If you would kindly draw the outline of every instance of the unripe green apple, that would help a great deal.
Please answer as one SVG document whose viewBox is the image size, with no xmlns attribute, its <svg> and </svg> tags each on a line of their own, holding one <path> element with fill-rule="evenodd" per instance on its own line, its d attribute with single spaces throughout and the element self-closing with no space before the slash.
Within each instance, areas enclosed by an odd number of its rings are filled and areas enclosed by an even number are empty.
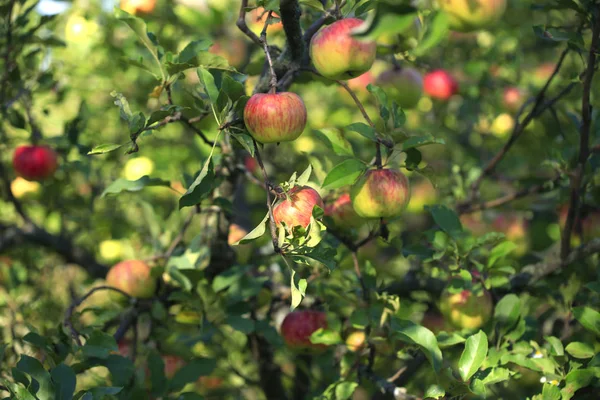
<svg viewBox="0 0 600 400">
<path fill-rule="evenodd" d="M 275 205 L 273 209 L 273 216 L 276 224 L 280 225 L 285 222 L 286 227 L 290 229 L 296 226 L 301 226 L 306 229 L 310 223 L 313 210 L 315 205 L 324 208 L 323 202 L 318 192 L 313 188 L 306 186 L 296 186 L 288 192 L 286 198 Z"/>
<path fill-rule="evenodd" d="M 154 170 L 154 163 L 149 157 L 139 156 L 141 157 L 130 158 L 125 164 L 122 173 L 123 177 L 128 180 L 133 181 L 137 180 L 146 175 L 150 175 Z"/>
<path fill-rule="evenodd" d="M 109 239 L 111 240 L 105 240 L 99 243 L 99 252 L 102 259 L 109 261 L 115 261 L 122 257 L 124 249 L 121 241 Z"/>
<path fill-rule="evenodd" d="M 365 222 L 365 220 L 357 214 L 353 207 L 349 193 L 345 193 L 341 195 L 334 201 L 328 204 L 324 209 L 325 215 L 331 217 L 336 227 L 342 229 L 351 229 L 361 227 Z"/>
<path fill-rule="evenodd" d="M 156 287 L 156 279 L 152 276 L 150 267 L 142 261 L 138 260 L 127 260 L 119 263 L 113 266 L 108 273 L 106 279 L 108 286 L 114 287 L 121 290 L 133 297 L 140 298 L 151 298 L 154 294 Z M 123 296 L 118 294 L 116 298 Z"/>
<path fill-rule="evenodd" d="M 438 0 L 441 9 L 448 13 L 449 19 L 450 27 L 455 30 L 463 32 L 467 32 L 483 28 L 488 28 L 500 19 L 506 10 L 507 0 Z"/>
<path fill-rule="evenodd" d="M 442 294 L 440 300 L 440 310 L 448 322 L 455 327 L 461 329 L 477 329 L 484 325 L 491 317 L 493 309 L 493 302 L 490 293 L 483 288 L 479 293 L 475 293 L 469 290 L 463 290 L 457 293 L 451 293 L 447 288 Z"/>
<path fill-rule="evenodd" d="M 514 128 L 515 122 L 514 118 L 510 114 L 506 113 L 502 113 L 496 117 L 492 123 L 490 130 L 496 136 L 500 137 L 504 137 L 510 134 Z"/>
<path fill-rule="evenodd" d="M 423 78 L 419 71 L 413 68 L 405 67 L 401 69 L 392 69 L 384 72 L 377 78 L 377 84 L 385 90 L 387 95 L 401 107 L 405 109 L 410 109 L 415 107 L 421 98 L 423 91 Z"/>
<path fill-rule="evenodd" d="M 255 94 L 247 101 L 244 111 L 244 121 L 249 132 L 257 142 L 265 144 L 292 141 L 299 137 L 302 133 L 306 125 L 307 119 L 307 112 L 303 101 L 297 94 L 289 92 L 283 92 L 281 93 Z"/>
<path fill-rule="evenodd" d="M 351 188 L 351 198 L 354 209 L 359 216 L 366 218 L 386 218 L 398 216 L 407 206 L 410 200 L 410 188 L 408 179 L 403 173 L 395 169 L 371 169 L 364 173 Z"/>
<path fill-rule="evenodd" d="M 310 53 L 315 69 L 323 76 L 330 79 L 340 79 L 344 80 L 355 78 L 369 70 L 375 60 L 376 52 L 376 43 L 373 41 L 361 40 L 352 36 L 353 31 L 365 22 L 356 18 L 347 18 L 337 21 L 322 29 L 316 34 L 312 38 L 310 46 Z"/>
</svg>

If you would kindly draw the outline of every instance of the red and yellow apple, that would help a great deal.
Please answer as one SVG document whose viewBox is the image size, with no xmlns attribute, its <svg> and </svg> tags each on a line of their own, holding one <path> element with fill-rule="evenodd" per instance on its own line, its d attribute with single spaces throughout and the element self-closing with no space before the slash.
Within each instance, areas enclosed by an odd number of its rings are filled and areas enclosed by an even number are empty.
<svg viewBox="0 0 600 400">
<path fill-rule="evenodd" d="M 313 344 L 310 340 L 311 335 L 320 328 L 326 329 L 328 325 L 326 315 L 324 312 L 312 310 L 301 310 L 294 311 L 286 315 L 281 326 L 281 334 L 288 347 L 297 350 L 324 350 L 327 346 L 323 344 Z"/>
<path fill-rule="evenodd" d="M 375 60 L 376 52 L 376 42 L 368 40 L 362 40 L 352 36 L 354 30 L 364 24 L 362 20 L 355 18 L 348 18 L 337 21 L 322 29 L 312 37 L 310 48 L 310 55 L 316 70 L 325 77 L 331 79 L 340 79 L 345 80 L 358 77 L 369 70 Z"/>
<path fill-rule="evenodd" d="M 142 261 L 138 260 L 127 260 L 119 263 L 113 266 L 108 273 L 106 279 L 107 285 L 119 289 L 133 297 L 140 298 L 152 298 L 156 289 L 156 279 L 152 276 L 150 267 Z M 117 294 L 117 298 L 122 296 Z"/>
<path fill-rule="evenodd" d="M 236 253 L 239 262 L 243 263 L 247 262 L 252 254 L 253 248 L 251 244 L 242 244 L 233 246 L 248 234 L 248 231 L 239 225 L 234 223 L 230 225 L 229 229 L 228 238 L 228 244 L 233 247 L 233 248 Z"/>
<path fill-rule="evenodd" d="M 260 35 L 265 23 L 268 16 L 268 12 L 263 7 L 259 7 L 247 13 L 247 22 L 248 26 L 255 34 Z M 283 29 L 283 25 L 281 21 L 269 24 L 267 29 L 267 33 L 271 33 L 280 31 Z M 280 18 L 277 13 L 272 13 L 272 18 Z"/>
<path fill-rule="evenodd" d="M 506 109 L 510 111 L 515 112 L 521 107 L 524 102 L 524 94 L 519 88 L 515 87 L 506 87 L 503 93 L 503 104 Z"/>
<path fill-rule="evenodd" d="M 120 4 L 120 8 L 125 11 L 129 13 L 134 15 L 139 14 L 149 14 L 153 12 L 157 4 L 157 0 L 121 0 Z"/>
<path fill-rule="evenodd" d="M 296 186 L 286 193 L 285 198 L 274 206 L 273 211 L 273 216 L 276 224 L 281 226 L 283 222 L 288 229 L 298 226 L 305 228 L 309 226 L 314 206 L 318 206 L 324 209 L 324 205 L 320 195 L 315 189 L 307 186 Z"/>
<path fill-rule="evenodd" d="M 506 10 L 507 4 L 507 0 L 438 0 L 440 8 L 448 14 L 449 18 L 450 27 L 455 30 L 462 32 L 467 32 L 483 28 L 488 28 L 500 19 Z"/>
<path fill-rule="evenodd" d="M 407 178 L 401 171 L 394 169 L 370 169 L 363 174 L 352 187 L 350 195 L 353 207 L 358 215 L 365 218 L 386 218 L 398 216 L 407 206 L 410 200 L 410 186 Z"/>
<path fill-rule="evenodd" d="M 434 203 L 436 199 L 437 195 L 436 190 L 432 183 L 428 180 L 422 180 L 416 184 L 411 186 L 411 196 L 410 201 L 407 207 L 407 211 L 414 213 L 419 213 L 424 212 L 424 208 L 426 205 L 430 205 Z"/>
<path fill-rule="evenodd" d="M 16 148 L 14 153 L 12 162 L 15 170 L 18 175 L 23 178 L 30 181 L 39 181 L 49 178 L 53 176 L 58 166 L 58 157 L 55 151 L 47 146 L 29 145 L 23 145 Z"/>
<path fill-rule="evenodd" d="M 465 289 L 457 293 L 451 293 L 447 288 L 442 294 L 440 300 L 440 310 L 446 319 L 448 323 L 459 329 L 477 329 L 481 327 L 490 319 L 493 309 L 493 302 L 490 293 L 483 288 L 478 292 L 474 292 Z"/>
<path fill-rule="evenodd" d="M 426 74 L 424 78 L 424 92 L 431 97 L 437 99 L 445 101 L 449 99 L 458 92 L 459 87 L 457 82 L 453 76 L 445 70 L 439 69 Z"/>
<path fill-rule="evenodd" d="M 366 335 L 364 331 L 354 331 L 348 335 L 345 342 L 348 349 L 353 352 L 358 352 L 366 347 Z"/>
<path fill-rule="evenodd" d="M 353 208 L 349 192 L 341 195 L 334 201 L 326 205 L 324 211 L 325 215 L 331 217 L 336 227 L 342 229 L 351 229 L 361 227 L 365 222 L 365 220 L 359 216 Z"/>
<path fill-rule="evenodd" d="M 515 250 L 515 255 L 520 256 L 524 255 L 527 251 L 529 247 L 529 242 L 527 228 L 527 222 L 524 217 L 512 214 L 499 215 L 493 222 L 492 226 L 495 231 L 504 233 L 507 239 L 513 242 L 517 247 Z"/>
<path fill-rule="evenodd" d="M 423 78 L 419 71 L 413 68 L 407 67 L 399 69 L 395 68 L 384 72 L 380 74 L 377 80 L 377 84 L 383 88 L 388 96 L 393 100 L 401 107 L 405 109 L 410 109 L 415 107 L 421 98 L 423 91 Z"/>
<path fill-rule="evenodd" d="M 301 135 L 306 125 L 307 119 L 307 112 L 303 101 L 297 94 L 289 92 L 283 92 L 281 93 L 255 94 L 247 101 L 244 111 L 244 121 L 249 132 L 256 141 L 263 144 L 293 141 Z"/>
</svg>

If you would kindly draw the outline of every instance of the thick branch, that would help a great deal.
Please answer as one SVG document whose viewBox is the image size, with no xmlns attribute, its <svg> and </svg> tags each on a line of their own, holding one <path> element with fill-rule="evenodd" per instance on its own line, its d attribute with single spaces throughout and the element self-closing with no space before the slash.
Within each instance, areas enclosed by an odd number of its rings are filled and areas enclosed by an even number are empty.
<svg viewBox="0 0 600 400">
<path fill-rule="evenodd" d="M 280 15 L 287 41 L 286 51 L 284 51 L 283 55 L 289 52 L 291 55 L 291 60 L 298 64 L 302 64 L 306 57 L 306 45 L 302 35 L 302 30 L 300 25 L 301 9 L 297 0 L 281 0 L 280 5 Z"/>
<path fill-rule="evenodd" d="M 596 53 L 598 49 L 598 43 L 600 36 L 600 13 L 592 22 L 592 39 L 583 84 L 582 107 L 582 121 L 580 131 L 580 137 L 578 162 L 572 177 L 571 181 L 570 204 L 564 230 L 562 234 L 560 255 L 562 260 L 569 254 L 571 242 L 571 237 L 574 223 L 578 217 L 579 211 L 580 196 L 585 168 L 590 153 L 589 144 L 589 140 L 592 116 L 590 100 L 590 96 L 596 61 Z M 595 10 L 597 14 L 599 10 Z"/>
<path fill-rule="evenodd" d="M 260 384 L 267 399 L 273 399 L 284 400 L 288 398 L 282 383 L 282 374 L 280 369 L 274 361 L 271 347 L 267 341 L 261 336 L 256 333 L 248 335 L 254 360 L 258 363 L 259 368 Z"/>
<path fill-rule="evenodd" d="M 249 29 L 246 22 L 246 10 L 248 7 L 248 0 L 242 0 L 239 15 L 236 24 L 239 29 L 257 45 L 261 46 L 261 42 L 258 36 Z"/>
</svg>

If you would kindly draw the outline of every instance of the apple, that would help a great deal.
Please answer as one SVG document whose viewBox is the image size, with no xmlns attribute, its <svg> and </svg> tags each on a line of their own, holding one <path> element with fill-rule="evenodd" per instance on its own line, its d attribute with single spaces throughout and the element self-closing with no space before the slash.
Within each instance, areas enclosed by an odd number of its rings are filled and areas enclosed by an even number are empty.
<svg viewBox="0 0 600 400">
<path fill-rule="evenodd" d="M 233 247 L 234 250 L 240 263 L 244 263 L 248 262 L 253 252 L 253 248 L 251 244 L 241 244 L 236 246 L 232 246 L 238 242 L 248 234 L 248 231 L 242 227 L 236 224 L 231 224 L 229 228 L 228 239 L 228 244 Z"/>
<path fill-rule="evenodd" d="M 349 193 L 345 193 L 341 195 L 334 201 L 326 205 L 324 211 L 325 215 L 331 217 L 336 227 L 343 229 L 352 229 L 360 227 L 365 223 L 365 220 L 359 216 L 353 208 L 351 198 Z"/>
<path fill-rule="evenodd" d="M 301 310 L 288 313 L 281 324 L 281 334 L 288 347 L 297 350 L 324 350 L 327 346 L 323 344 L 313 344 L 310 340 L 311 335 L 320 328 L 327 329 L 327 318 L 324 312 L 312 310 Z"/>
<path fill-rule="evenodd" d="M 324 210 L 324 205 L 320 195 L 315 189 L 307 186 L 296 186 L 286 193 L 286 198 L 275 205 L 273 209 L 273 214 L 274 220 L 277 225 L 284 223 L 288 229 L 298 226 L 305 228 L 309 227 L 314 206 L 318 206 Z"/>
<path fill-rule="evenodd" d="M 371 169 L 364 173 L 352 187 L 350 195 L 354 209 L 359 216 L 366 218 L 386 218 L 398 216 L 407 206 L 410 200 L 410 188 L 408 179 L 403 173 L 395 169 Z"/>
<path fill-rule="evenodd" d="M 500 19 L 506 10 L 507 4 L 507 0 L 438 0 L 440 8 L 448 14 L 449 18 L 450 28 L 462 32 L 467 32 L 483 28 L 488 28 Z"/>
<path fill-rule="evenodd" d="M 298 138 L 304 130 L 307 120 L 307 111 L 303 101 L 297 94 L 290 92 L 284 92 L 280 93 L 255 94 L 247 101 L 244 111 L 244 121 L 249 132 L 257 142 L 265 144 L 292 141 Z"/>
<path fill-rule="evenodd" d="M 424 315 L 421 321 L 421 325 L 425 327 L 431 331 L 435 334 L 446 329 L 446 324 L 443 316 L 439 312 L 435 310 L 429 309 Z"/>
<path fill-rule="evenodd" d="M 99 243 L 99 252 L 101 257 L 105 260 L 109 261 L 113 261 L 122 257 L 124 249 L 122 243 L 117 240 L 105 240 Z"/>
<path fill-rule="evenodd" d="M 426 74 L 424 78 L 424 90 L 426 94 L 433 98 L 446 101 L 458 92 L 459 87 L 457 82 L 453 76 L 445 70 L 439 69 Z"/>
<path fill-rule="evenodd" d="M 137 180 L 146 175 L 150 175 L 154 170 L 154 162 L 147 157 L 141 156 L 139 157 L 131 158 L 126 162 L 122 172 L 123 177 L 128 180 L 133 181 Z"/>
<path fill-rule="evenodd" d="M 515 120 L 510 114 L 506 113 L 502 113 L 496 117 L 492 123 L 490 130 L 494 135 L 500 137 L 504 137 L 510 134 L 513 130 L 515 124 Z"/>
<path fill-rule="evenodd" d="M 11 190 L 15 198 L 20 199 L 30 194 L 34 194 L 39 192 L 40 188 L 40 183 L 33 181 L 29 181 L 21 177 L 16 177 L 11 183 Z"/>
<path fill-rule="evenodd" d="M 520 89 L 516 87 L 508 87 L 504 89 L 503 96 L 503 104 L 506 109 L 510 111 L 515 112 L 521 107 L 524 102 L 524 95 Z"/>
<path fill-rule="evenodd" d="M 65 39 L 69 44 L 84 45 L 91 45 L 99 39 L 100 35 L 100 27 L 96 21 L 86 19 L 83 15 L 73 14 L 68 17 L 65 26 Z"/>
<path fill-rule="evenodd" d="M 218 41 L 210 47 L 209 52 L 220 56 L 226 59 L 230 65 L 237 69 L 243 66 L 243 65 L 246 60 L 247 49 L 245 41 L 239 38 L 228 38 Z"/>
<path fill-rule="evenodd" d="M 157 0 L 121 0 L 120 4 L 120 8 L 130 14 L 149 14 L 153 12 L 156 6 Z"/>
<path fill-rule="evenodd" d="M 177 371 L 187 363 L 180 357 L 175 355 L 161 355 L 164 363 L 164 371 L 165 375 L 168 379 L 172 379 Z"/>
<path fill-rule="evenodd" d="M 491 317 L 493 309 L 493 302 L 490 293 L 483 288 L 478 292 L 474 292 L 466 289 L 456 293 L 450 293 L 448 289 L 444 290 L 440 299 L 440 310 L 448 322 L 455 327 L 461 329 L 477 329 L 484 325 Z"/>
<path fill-rule="evenodd" d="M 316 34 L 312 38 L 310 46 L 310 55 L 316 70 L 325 77 L 331 79 L 341 79 L 345 80 L 357 77 L 368 71 L 371 67 L 375 60 L 377 44 L 373 41 L 364 41 L 352 36 L 352 31 L 364 24 L 362 20 L 355 18 L 345 18 L 334 23 L 322 29 Z"/>
<path fill-rule="evenodd" d="M 260 35 L 265 23 L 268 16 L 268 12 L 262 7 L 258 7 L 253 10 L 247 13 L 247 22 L 248 26 L 255 34 Z M 283 30 L 283 25 L 281 21 L 273 23 L 269 24 L 267 29 L 267 33 L 271 33 Z M 272 18 L 280 18 L 278 14 L 273 12 L 272 14 Z"/>
<path fill-rule="evenodd" d="M 366 336 L 365 332 L 361 331 L 355 331 L 350 333 L 346 339 L 346 345 L 349 350 L 353 352 L 357 352 L 362 349 L 366 347 Z"/>
<path fill-rule="evenodd" d="M 514 252 L 516 256 L 521 256 L 525 254 L 529 247 L 529 242 L 527 234 L 527 222 L 522 216 L 514 215 L 500 215 L 492 222 L 492 226 L 495 231 L 504 233 L 507 239 L 515 243 L 517 247 Z"/>
<path fill-rule="evenodd" d="M 151 274 L 151 269 L 145 262 L 138 260 L 127 260 L 119 263 L 113 266 L 108 273 L 106 279 L 108 286 L 114 287 L 121 290 L 133 297 L 140 298 L 151 298 L 154 294 L 156 287 L 156 281 Z"/>
<path fill-rule="evenodd" d="M 552 75 L 556 67 L 556 64 L 550 62 L 546 62 L 538 66 L 534 69 L 533 74 L 531 81 L 535 87 L 540 88 L 544 86 L 548 80 Z M 556 79 L 552 81 L 554 84 L 557 80 Z"/>
<path fill-rule="evenodd" d="M 385 90 L 387 95 L 401 107 L 405 109 L 409 109 L 413 108 L 418 104 L 423 92 L 423 79 L 419 71 L 413 68 L 405 67 L 400 69 L 396 68 L 386 71 L 379 75 L 376 83 Z"/>
<path fill-rule="evenodd" d="M 129 340 L 125 339 L 121 339 L 118 343 L 118 352 L 115 352 L 123 357 L 127 357 L 126 358 L 130 357 L 132 348 L 131 349 L 131 344 Z"/>
<path fill-rule="evenodd" d="M 419 213 L 424 212 L 424 208 L 426 205 L 430 205 L 434 203 L 436 199 L 437 195 L 435 188 L 429 180 L 423 180 L 412 186 L 411 191 L 411 196 L 410 201 L 407 207 L 407 211 L 414 213 Z"/>
<path fill-rule="evenodd" d="M 13 166 L 17 174 L 24 179 L 31 181 L 39 181 L 49 178 L 53 176 L 58 166 L 58 157 L 56 152 L 52 149 L 46 146 L 30 145 L 23 145 L 17 147 L 13 155 Z"/>
<path fill-rule="evenodd" d="M 201 376 L 198 380 L 198 385 L 203 388 L 209 390 L 213 390 L 218 388 L 222 386 L 223 380 L 222 378 L 215 376 Z"/>
</svg>

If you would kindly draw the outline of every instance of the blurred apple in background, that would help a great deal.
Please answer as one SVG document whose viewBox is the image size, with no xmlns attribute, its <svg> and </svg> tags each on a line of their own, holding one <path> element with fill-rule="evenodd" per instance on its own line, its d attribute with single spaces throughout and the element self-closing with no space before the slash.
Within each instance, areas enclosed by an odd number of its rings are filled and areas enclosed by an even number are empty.
<svg viewBox="0 0 600 400">
<path fill-rule="evenodd" d="M 140 157 L 130 158 L 125 164 L 122 173 L 123 177 L 128 180 L 133 181 L 137 180 L 146 175 L 150 175 L 154 170 L 154 162 L 147 157 L 139 156 Z"/>
<path fill-rule="evenodd" d="M 536 88 L 540 88 L 544 86 L 550 77 L 553 73 L 556 67 L 556 64 L 549 62 L 540 65 L 535 68 L 532 73 L 532 77 L 531 82 Z M 555 83 L 559 80 L 554 78 L 553 83 Z"/>
<path fill-rule="evenodd" d="M 352 187 L 350 192 L 353 208 L 359 216 L 366 218 L 386 218 L 395 217 L 405 210 L 410 200 L 410 186 L 407 178 L 401 171 L 394 169 L 370 169 L 361 176 Z"/>
<path fill-rule="evenodd" d="M 156 279 L 152 276 L 150 267 L 142 261 L 138 260 L 127 260 L 114 265 L 109 271 L 106 277 L 107 285 L 117 288 L 133 297 L 140 298 L 151 298 L 154 294 L 156 287 Z M 115 299 L 123 299 L 123 295 L 112 290 L 111 293 Z"/>
<path fill-rule="evenodd" d="M 251 31 L 258 35 L 260 35 L 263 28 L 266 20 L 268 16 L 268 12 L 263 7 L 259 7 L 246 13 L 246 20 L 247 24 Z M 267 33 L 274 33 L 283 30 L 283 25 L 280 20 L 279 21 L 271 24 L 270 23 L 267 29 Z M 272 16 L 275 20 L 280 18 L 277 13 L 273 12 Z"/>
<path fill-rule="evenodd" d="M 153 12 L 157 4 L 157 0 L 121 0 L 120 7 L 123 10 L 129 13 L 134 15 L 139 14 L 149 14 Z"/>
<path fill-rule="evenodd" d="M 448 14 L 449 18 L 450 28 L 462 32 L 468 32 L 483 28 L 488 29 L 500 19 L 506 10 L 507 4 L 507 0 L 438 0 L 439 7 Z"/>
<path fill-rule="evenodd" d="M 446 101 L 454 95 L 458 93 L 459 88 L 458 83 L 454 77 L 447 71 L 442 69 L 438 69 L 426 74 L 424 78 L 424 92 L 432 98 L 444 101 Z"/>
<path fill-rule="evenodd" d="M 30 195 L 36 194 L 40 191 L 41 185 L 37 182 L 33 181 L 29 181 L 21 177 L 16 177 L 11 183 L 11 190 L 16 199 L 20 199 Z"/>
<path fill-rule="evenodd" d="M 386 71 L 379 75 L 377 79 L 377 84 L 383 88 L 390 99 L 396 102 L 401 108 L 408 109 L 416 107 L 423 93 L 423 79 L 420 72 L 413 68 L 407 67 L 400 68 L 394 68 Z"/>
<path fill-rule="evenodd" d="M 411 190 L 411 196 L 410 201 L 407 207 L 407 211 L 414 213 L 421 213 L 425 211 L 424 206 L 433 204 L 436 201 L 437 195 L 435 188 L 429 180 L 425 179 L 420 181 L 417 183 L 412 185 Z"/>
<path fill-rule="evenodd" d="M 440 309 L 448 323 L 460 329 L 476 329 L 480 328 L 490 319 L 493 309 L 493 303 L 492 298 L 489 292 L 482 288 L 477 293 L 470 290 L 463 290 L 456 293 L 451 293 L 447 288 L 442 294 L 440 300 Z"/>
<path fill-rule="evenodd" d="M 495 118 L 492 123 L 490 130 L 492 134 L 498 137 L 503 137 L 507 136 L 512 133 L 515 124 L 515 120 L 510 114 L 506 113 L 502 113 Z"/>
<path fill-rule="evenodd" d="M 515 255 L 520 256 L 524 255 L 529 248 L 529 243 L 527 227 L 527 222 L 523 216 L 508 213 L 499 216 L 493 221 L 492 226 L 495 231 L 504 233 L 507 239 L 516 244 L 517 246 L 514 252 Z"/>
<path fill-rule="evenodd" d="M 99 247 L 99 252 L 101 257 L 106 261 L 114 261 L 122 257 L 124 252 L 124 248 L 122 243 L 119 241 L 110 239 L 100 242 Z"/>
<path fill-rule="evenodd" d="M 226 59 L 230 65 L 237 69 L 241 68 L 246 61 L 247 55 L 247 47 L 246 43 L 243 39 L 235 37 L 226 37 L 228 38 L 219 39 L 210 47 L 209 52 L 220 56 Z"/>
<path fill-rule="evenodd" d="M 510 111 L 515 112 L 521 107 L 525 100 L 525 95 L 519 88 L 515 87 L 509 87 L 504 90 L 503 95 L 503 104 L 506 109 Z"/>
<path fill-rule="evenodd" d="M 363 225 L 366 221 L 365 219 L 359 216 L 353 208 L 351 199 L 349 193 L 342 193 L 336 200 L 328 202 L 324 209 L 325 215 L 331 217 L 335 225 L 335 227 L 343 231 L 349 229 L 357 228 Z"/>
</svg>

